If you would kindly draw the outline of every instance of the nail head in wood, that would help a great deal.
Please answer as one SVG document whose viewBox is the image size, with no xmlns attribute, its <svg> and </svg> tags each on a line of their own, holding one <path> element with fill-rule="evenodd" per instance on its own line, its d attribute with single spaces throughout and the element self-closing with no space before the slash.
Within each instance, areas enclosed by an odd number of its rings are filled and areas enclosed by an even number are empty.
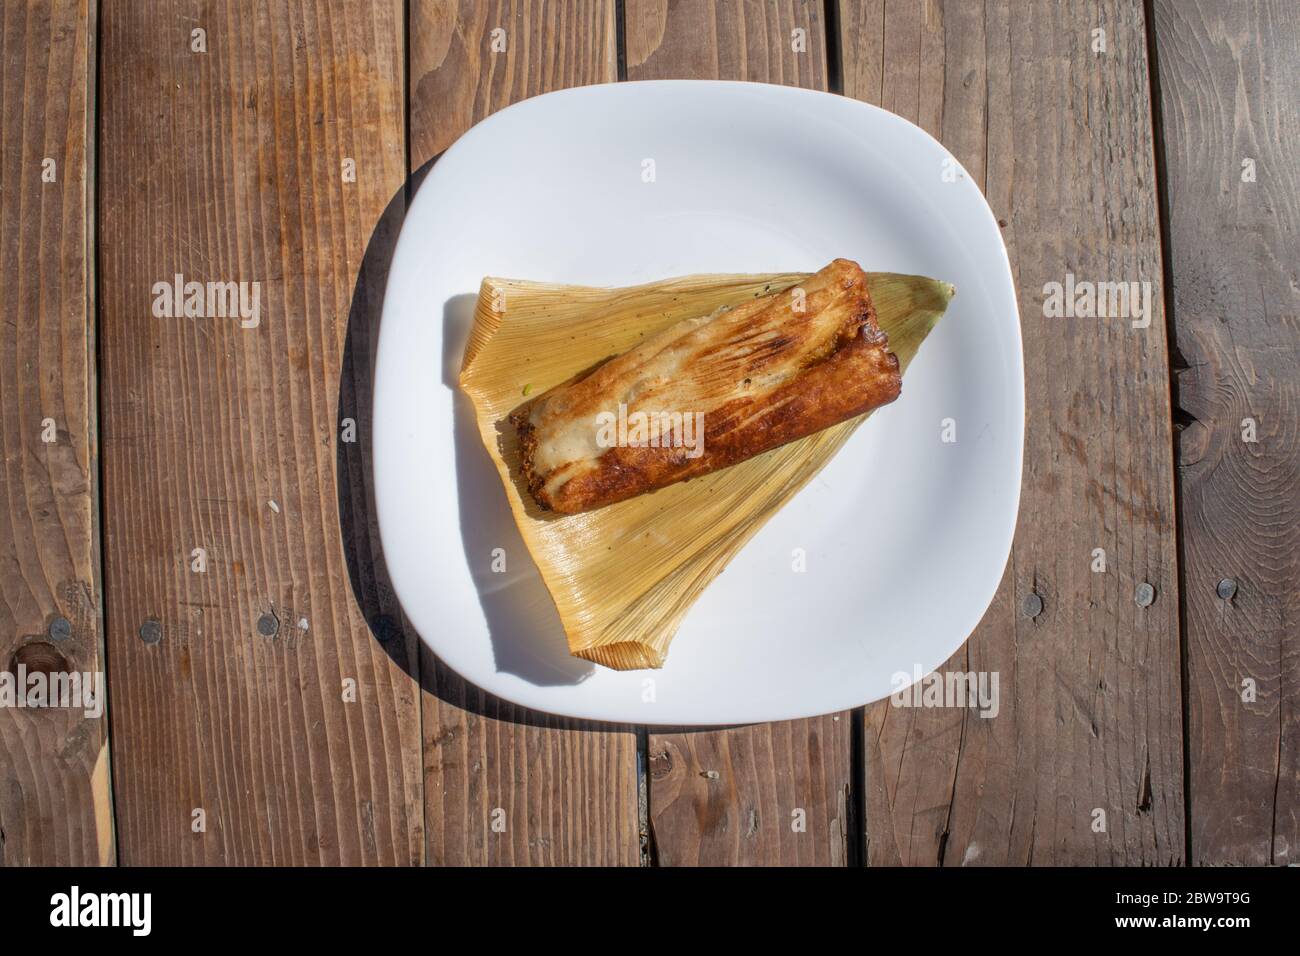
<svg viewBox="0 0 1300 956">
<path fill-rule="evenodd" d="M 62 641 L 68 639 L 71 635 L 71 624 L 67 618 L 60 616 L 56 616 L 50 623 L 48 631 L 50 638 L 56 641 Z"/>
<path fill-rule="evenodd" d="M 1032 592 L 1024 598 L 1022 605 L 1022 611 L 1025 616 L 1032 619 L 1042 613 L 1044 605 L 1041 596 Z"/>
<path fill-rule="evenodd" d="M 1155 589 L 1149 582 L 1143 582 L 1138 585 L 1135 594 L 1135 600 L 1138 606 L 1145 608 L 1151 606 L 1155 599 Z"/>
<path fill-rule="evenodd" d="M 1237 583 L 1232 579 L 1226 578 L 1217 583 L 1216 592 L 1219 597 L 1224 600 L 1230 600 L 1235 596 L 1237 589 Z"/>
<path fill-rule="evenodd" d="M 278 631 L 279 621 L 273 613 L 265 613 L 259 617 L 256 625 L 258 633 L 266 637 L 274 637 Z"/>
<path fill-rule="evenodd" d="M 162 630 L 160 622 L 155 619 L 147 619 L 142 624 L 139 630 L 139 636 L 143 643 L 147 645 L 156 645 L 161 641 L 162 635 Z"/>
</svg>

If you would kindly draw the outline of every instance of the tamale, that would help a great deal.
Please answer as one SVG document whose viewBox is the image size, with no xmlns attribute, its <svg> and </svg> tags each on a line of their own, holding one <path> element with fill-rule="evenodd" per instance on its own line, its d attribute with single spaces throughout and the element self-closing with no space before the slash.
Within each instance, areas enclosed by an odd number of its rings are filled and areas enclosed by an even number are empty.
<svg viewBox="0 0 1300 956">
<path fill-rule="evenodd" d="M 502 481 L 506 500 L 522 538 L 554 602 L 572 655 L 615 669 L 662 667 L 671 641 L 691 605 L 745 543 L 826 464 L 868 416 L 863 414 L 724 469 L 601 508 L 570 515 L 541 509 L 523 479 L 521 445 L 509 417 L 528 397 L 538 396 L 684 320 L 707 316 L 810 281 L 809 272 L 741 276 L 699 275 L 669 279 L 629 288 L 601 289 L 489 277 L 483 280 L 466 346 L 459 385 L 471 400 L 478 433 Z M 921 276 L 866 273 L 874 313 L 903 374 L 922 343 L 943 314 L 954 292 L 949 284 Z"/>
<path fill-rule="evenodd" d="M 523 478 L 541 507 L 569 514 L 597 508 L 727 467 L 895 400 L 902 386 L 898 363 L 876 321 L 864 272 L 857 263 L 838 258 L 805 282 L 705 316 L 686 318 L 596 368 L 523 404 L 510 417 L 521 440 Z"/>
</svg>

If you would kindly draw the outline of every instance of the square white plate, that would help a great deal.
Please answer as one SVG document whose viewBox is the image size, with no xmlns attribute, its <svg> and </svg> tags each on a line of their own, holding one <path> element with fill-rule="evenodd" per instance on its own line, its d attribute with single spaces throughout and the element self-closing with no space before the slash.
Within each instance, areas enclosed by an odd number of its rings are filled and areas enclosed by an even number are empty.
<svg viewBox="0 0 1300 956">
<path fill-rule="evenodd" d="M 839 711 L 884 697 L 943 663 L 975 628 L 991 600 L 1009 556 L 1019 499 L 1024 421 L 1023 363 L 1015 292 L 1000 228 L 976 185 L 941 145 L 913 124 L 872 106 L 834 95 L 770 85 L 707 81 L 652 81 L 576 88 L 523 101 L 477 124 L 436 162 L 408 210 L 388 279 L 377 359 L 373 448 L 378 515 L 385 557 L 398 598 L 422 638 L 447 665 L 487 691 L 530 708 L 576 717 L 646 724 L 711 724 L 779 720 Z M 956 284 L 956 299 L 907 372 L 900 400 L 876 412 L 825 470 L 758 533 L 690 610 L 660 671 L 614 672 L 567 656 L 557 614 L 511 518 L 499 480 L 479 439 L 467 399 L 454 387 L 474 298 L 484 275 L 618 287 L 682 274 L 813 271 L 842 255 L 867 269 L 930 275 Z M 953 419 L 956 441 L 943 442 L 944 419 Z"/>
</svg>

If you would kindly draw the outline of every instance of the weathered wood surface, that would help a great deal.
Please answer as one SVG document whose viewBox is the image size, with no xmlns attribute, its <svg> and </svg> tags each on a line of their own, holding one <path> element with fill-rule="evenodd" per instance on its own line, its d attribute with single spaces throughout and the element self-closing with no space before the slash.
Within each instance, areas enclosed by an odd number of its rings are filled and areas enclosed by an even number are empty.
<svg viewBox="0 0 1300 956">
<path fill-rule="evenodd" d="M 416 863 L 424 852 L 418 687 L 371 632 L 353 597 L 338 522 L 338 386 L 353 291 L 372 231 L 404 183 L 403 6 L 400 2 L 323 4 L 313 2 L 159 3 L 107 0 L 100 9 L 100 309 L 105 590 L 113 691 L 113 760 L 120 857 L 127 864 L 220 863 Z M 260 283 L 259 322 L 227 317 L 156 317 L 157 284 L 178 274 L 188 281 Z M 145 641 L 152 620 L 161 640 Z"/>
<path fill-rule="evenodd" d="M 629 1 L 386 0 L 376 3 L 37 0 L 0 5 L 0 299 L 9 317 L 0 340 L 0 445 L 7 504 L 0 512 L 0 664 L 112 670 L 112 793 L 105 722 L 67 713 L 0 710 L 0 864 L 55 863 L 907 863 L 1289 863 L 1300 840 L 1300 720 L 1298 397 L 1296 85 L 1300 36 L 1287 1 L 1154 0 L 1149 23 L 1138 0 L 1079 5 L 1011 0 Z M 937 136 L 980 185 L 1005 225 L 1025 334 L 1028 421 L 1022 514 L 1011 564 L 984 623 L 944 670 L 999 672 L 999 714 L 876 706 L 806 722 L 647 734 L 639 821 L 636 731 L 529 713 L 483 694 L 421 650 L 386 581 L 368 470 L 371 363 L 388 259 L 416 174 L 475 122 L 504 105 L 552 89 L 618 79 L 620 19 L 627 79 L 724 77 L 836 89 L 902 114 Z M 260 282 L 260 319 L 154 316 L 155 285 L 179 274 L 195 282 Z M 1046 317 L 1044 285 L 1077 281 L 1151 283 L 1151 319 Z M 101 628 L 97 530 L 102 510 L 105 625 Z M 1187 696 L 1180 693 L 1179 598 Z M 1142 582 L 1155 586 L 1150 607 L 1133 599 Z M 1176 554 L 1175 479 L 1183 554 Z M 1167 232 L 1162 264 L 1158 188 Z"/>
<path fill-rule="evenodd" d="M 1027 430 L 1020 520 L 1009 568 L 997 598 L 969 643 L 940 670 L 999 672 L 1001 709 L 992 719 L 970 710 L 895 708 L 887 700 L 867 709 L 864 744 L 867 862 L 923 865 L 1179 863 L 1184 854 L 1178 603 L 1165 325 L 1143 10 L 1137 0 L 1108 0 L 1097 5 L 936 2 L 839 4 L 844 93 L 882 105 L 918 123 L 943 142 L 983 188 L 1005 231 L 1020 303 L 1026 367 Z M 1091 282 L 1150 282 L 1150 327 L 1134 328 L 1129 318 L 1047 318 L 1044 284 L 1067 281 L 1067 273 Z M 1155 603 L 1139 608 L 1134 591 L 1143 581 L 1155 586 Z M 1044 610 L 1030 619 L 1020 609 L 1030 593 L 1040 595 Z M 1105 549 L 1106 572 L 1092 571 L 1097 548 Z M 1094 52 L 1097 28 L 1105 30 L 1105 51 Z"/>
<path fill-rule="evenodd" d="M 847 712 L 808 720 L 709 731 L 651 732 L 648 737 L 649 807 L 657 862 L 661 865 L 701 864 L 706 865 L 767 864 L 844 865 L 850 861 L 853 799 L 851 788 L 852 714 Z M 735 2 L 629 0 L 625 5 L 627 76 L 628 80 L 680 78 L 753 80 L 828 89 L 828 63 L 825 21 L 821 3 L 785 2 L 758 5 Z"/>
<path fill-rule="evenodd" d="M 433 864 L 637 865 L 642 858 L 638 811 L 636 734 L 632 728 L 594 725 L 537 714 L 496 699 L 469 684 L 425 652 L 422 663 L 428 861 Z M 452 2 L 448 0 L 415 0 L 410 9 L 411 84 L 410 121 L 412 174 L 433 160 L 473 124 L 508 104 L 555 89 L 617 80 L 616 12 L 612 0 L 585 0 L 571 4 Z"/>
<path fill-rule="evenodd" d="M 0 4 L 0 240 L 0 484 L 5 490 L 0 508 L 0 671 L 103 672 L 96 492 L 98 467 L 94 409 L 93 238 L 88 211 L 93 207 L 94 5 L 86 0 Z M 0 865 L 106 864 L 114 861 L 106 714 L 88 718 L 84 709 L 22 710 L 7 706 L 0 710 Z"/>
<path fill-rule="evenodd" d="M 1176 396 L 1180 411 L 1179 472 L 1187 665 L 1191 862 L 1199 864 L 1300 864 L 1300 581 L 1300 163 L 1295 145 L 1300 138 L 1300 17 L 1290 0 L 1238 3 L 1156 0 L 1154 21 L 1165 150 L 1169 269 L 1173 282 Z"/>
<path fill-rule="evenodd" d="M 807 0 L 774 0 L 760 4 L 731 0 L 625 0 L 624 8 L 627 79 L 719 79 L 764 82 L 818 89 L 829 89 L 828 64 L 823 3 Z"/>
</svg>

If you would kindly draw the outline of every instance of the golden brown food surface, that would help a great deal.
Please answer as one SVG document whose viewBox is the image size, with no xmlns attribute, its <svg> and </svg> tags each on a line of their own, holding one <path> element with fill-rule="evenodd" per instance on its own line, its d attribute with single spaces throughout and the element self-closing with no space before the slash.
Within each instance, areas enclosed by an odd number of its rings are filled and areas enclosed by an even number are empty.
<svg viewBox="0 0 1300 956">
<path fill-rule="evenodd" d="M 717 313 L 681 321 L 627 351 L 525 403 L 509 415 L 521 439 L 524 479 L 540 506 L 565 514 L 590 510 L 737 463 L 893 401 L 902 389 L 899 363 L 878 326 L 865 275 L 857 263 L 838 258 L 804 282 Z"/>
</svg>

